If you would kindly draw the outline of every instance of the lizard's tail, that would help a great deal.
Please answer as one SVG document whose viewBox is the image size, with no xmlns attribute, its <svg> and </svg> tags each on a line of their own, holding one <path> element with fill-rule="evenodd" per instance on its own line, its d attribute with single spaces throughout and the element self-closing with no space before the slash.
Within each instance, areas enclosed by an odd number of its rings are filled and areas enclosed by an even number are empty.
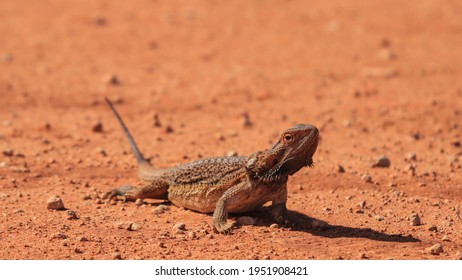
<svg viewBox="0 0 462 280">
<path fill-rule="evenodd" d="M 129 143 L 137 161 L 139 167 L 140 166 L 150 165 L 148 161 L 146 160 L 137 146 L 131 134 L 126 126 L 124 122 L 115 108 L 108 98 L 105 97 L 105 100 L 109 106 L 112 111 L 115 115 L 119 122 Z"/>
</svg>

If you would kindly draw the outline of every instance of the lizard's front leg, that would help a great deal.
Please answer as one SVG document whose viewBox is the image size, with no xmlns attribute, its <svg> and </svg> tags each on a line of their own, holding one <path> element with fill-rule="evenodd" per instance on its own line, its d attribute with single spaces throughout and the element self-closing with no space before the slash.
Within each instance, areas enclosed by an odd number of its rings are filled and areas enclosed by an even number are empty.
<svg viewBox="0 0 462 280">
<path fill-rule="evenodd" d="M 246 181 L 232 187 L 225 191 L 216 204 L 212 220 L 213 228 L 220 233 L 224 233 L 226 234 L 231 232 L 231 228 L 235 225 L 233 222 L 229 222 L 227 221 L 229 209 L 234 209 L 239 208 L 240 204 L 243 200 L 241 195 L 246 195 L 251 188 L 251 182 Z"/>
<path fill-rule="evenodd" d="M 286 184 L 279 190 L 281 191 L 277 192 L 272 200 L 272 204 L 269 208 L 270 213 L 274 221 L 280 224 L 282 224 L 285 222 L 287 214 L 286 202 L 287 200 L 287 186 Z"/>
</svg>

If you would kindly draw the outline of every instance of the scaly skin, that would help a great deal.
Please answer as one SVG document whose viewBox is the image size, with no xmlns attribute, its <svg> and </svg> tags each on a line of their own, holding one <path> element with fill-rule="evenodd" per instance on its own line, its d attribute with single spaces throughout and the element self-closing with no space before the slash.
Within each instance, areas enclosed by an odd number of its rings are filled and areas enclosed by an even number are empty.
<svg viewBox="0 0 462 280">
<path fill-rule="evenodd" d="M 312 158 L 318 145 L 319 133 L 314 125 L 300 124 L 283 132 L 278 141 L 269 149 L 257 152 L 249 156 L 216 157 L 195 161 L 187 164 L 165 169 L 155 169 L 148 163 L 139 150 L 126 126 L 110 101 L 105 99 L 119 121 L 134 153 L 138 163 L 140 179 L 144 182 L 144 186 L 138 187 L 127 185 L 111 191 L 104 196 L 110 199 L 117 196 L 123 196 L 128 200 L 132 200 L 149 198 L 156 199 L 168 199 L 175 205 L 204 213 L 213 213 L 212 223 L 215 230 L 221 233 L 230 233 L 233 223 L 227 221 L 228 213 L 239 213 L 251 211 L 270 201 L 272 202 L 270 209 L 271 214 L 275 221 L 280 223 L 285 220 L 287 195 L 287 178 L 306 166 L 312 166 L 313 162 Z"/>
</svg>

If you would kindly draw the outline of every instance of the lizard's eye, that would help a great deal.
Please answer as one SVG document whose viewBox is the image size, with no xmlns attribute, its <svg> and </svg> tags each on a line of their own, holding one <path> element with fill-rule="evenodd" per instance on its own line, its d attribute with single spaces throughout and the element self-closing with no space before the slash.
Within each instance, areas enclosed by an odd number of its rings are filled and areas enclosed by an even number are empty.
<svg viewBox="0 0 462 280">
<path fill-rule="evenodd" d="M 283 137 L 284 141 L 287 142 L 291 142 L 293 140 L 293 136 L 290 134 L 285 134 Z"/>
</svg>

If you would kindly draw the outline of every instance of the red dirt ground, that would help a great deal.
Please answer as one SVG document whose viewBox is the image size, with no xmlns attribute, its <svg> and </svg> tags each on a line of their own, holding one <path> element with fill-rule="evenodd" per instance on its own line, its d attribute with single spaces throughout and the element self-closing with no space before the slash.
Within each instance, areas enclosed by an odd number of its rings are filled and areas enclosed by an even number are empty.
<svg viewBox="0 0 462 280">
<path fill-rule="evenodd" d="M 27 1 L 1 0 L 0 6 L 0 259 L 408 259 L 460 259 L 462 250 L 462 146 L 462 3 L 458 1 L 367 1 L 164 1 L 148 0 L 126 1 L 89 0 L 79 1 Z M 289 226 L 275 229 L 263 209 L 249 215 L 256 218 L 257 224 L 236 229 L 232 235 L 214 234 L 210 227 L 211 216 L 182 209 L 163 201 L 147 201 L 142 207 L 131 203 L 104 204 L 99 199 L 103 193 L 122 184 L 137 182 L 134 159 L 115 119 L 104 102 L 104 95 L 114 100 L 144 153 L 159 167 L 166 167 L 206 157 L 226 155 L 233 151 L 245 155 L 269 147 L 283 130 L 297 123 L 313 123 L 320 128 L 322 138 L 315 158 L 315 168 L 302 170 L 289 179 Z M 59 194 L 68 210 L 76 211 L 79 219 L 69 220 L 67 211 L 47 210 L 47 199 Z M 382 153 L 392 160 L 390 168 L 371 168 L 372 164 Z M 177 234 L 171 227 L 180 221 L 186 224 L 186 234 Z M 140 227 L 132 231 L 117 228 L 123 222 L 134 222 Z M 420 216 L 422 225 L 412 227 L 410 217 L 414 212 Z M 161 202 L 170 209 L 162 214 L 154 214 L 153 210 Z M 441 243 L 444 252 L 433 254 L 428 248 Z M 158 114 L 161 127 L 154 126 L 153 114 Z M 365 182 L 362 177 L 366 172 L 372 176 L 372 183 Z M 102 123 L 102 132 L 92 131 L 98 123 Z M 246 113 L 253 125 L 244 126 Z M 346 170 L 339 173 L 339 164 Z"/>
</svg>

